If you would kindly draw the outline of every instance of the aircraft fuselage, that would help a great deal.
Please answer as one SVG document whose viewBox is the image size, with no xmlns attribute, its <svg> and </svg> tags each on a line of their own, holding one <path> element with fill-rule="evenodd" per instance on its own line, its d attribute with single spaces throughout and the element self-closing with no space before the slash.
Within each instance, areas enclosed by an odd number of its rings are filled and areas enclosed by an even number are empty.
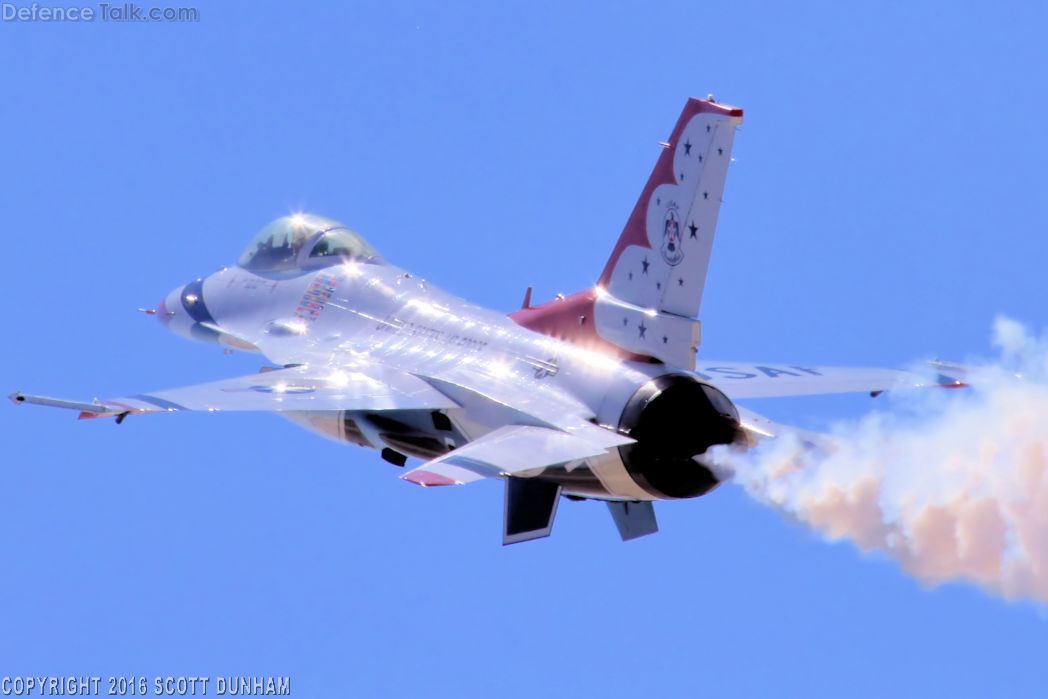
<svg viewBox="0 0 1048 699">
<path fill-rule="evenodd" d="M 558 427 L 572 414 L 587 413 L 594 423 L 617 430 L 625 402 L 643 386 L 668 371 L 664 365 L 619 359 L 529 330 L 503 314 L 472 304 L 394 266 L 353 261 L 295 275 L 256 274 L 237 266 L 227 267 L 172 292 L 159 307 L 160 319 L 172 330 L 192 339 L 212 340 L 231 348 L 258 351 L 278 366 L 318 363 L 350 371 L 361 365 L 381 364 L 432 379 L 437 387 L 464 406 L 446 411 L 446 420 L 427 411 L 399 411 L 395 417 L 366 412 L 286 411 L 284 416 L 329 438 L 381 450 L 388 460 L 403 463 L 402 455 L 430 459 L 482 436 L 508 422 L 537 422 Z M 682 496 L 639 485 L 614 449 L 609 454 L 582 462 L 537 470 L 533 475 L 561 483 L 568 495 L 645 500 Z M 705 492 L 716 484 L 703 466 L 696 465 Z M 470 389 L 479 374 L 488 388 L 483 396 Z"/>
</svg>

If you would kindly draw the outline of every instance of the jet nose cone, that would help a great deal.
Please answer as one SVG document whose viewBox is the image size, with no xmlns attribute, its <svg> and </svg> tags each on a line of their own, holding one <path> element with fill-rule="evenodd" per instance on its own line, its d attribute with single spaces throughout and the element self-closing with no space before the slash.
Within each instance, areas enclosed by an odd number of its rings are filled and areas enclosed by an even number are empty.
<svg viewBox="0 0 1048 699">
<path fill-rule="evenodd" d="M 156 308 L 155 312 L 158 321 L 165 327 L 169 325 L 172 313 L 168 309 L 168 297 L 163 298 Z"/>
<path fill-rule="evenodd" d="M 156 310 L 157 319 L 164 327 L 177 334 L 188 336 L 193 322 L 183 305 L 182 299 L 185 294 L 185 286 L 180 286 L 172 291 L 161 301 Z"/>
</svg>

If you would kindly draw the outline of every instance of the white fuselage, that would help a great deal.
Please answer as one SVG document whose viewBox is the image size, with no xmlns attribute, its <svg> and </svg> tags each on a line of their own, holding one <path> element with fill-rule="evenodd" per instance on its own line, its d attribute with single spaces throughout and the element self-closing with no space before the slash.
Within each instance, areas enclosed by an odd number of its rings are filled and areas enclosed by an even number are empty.
<svg viewBox="0 0 1048 699">
<path fill-rule="evenodd" d="M 435 380 L 437 387 L 464 406 L 448 413 L 455 427 L 453 435 L 439 435 L 451 449 L 512 421 L 518 407 L 547 425 L 557 426 L 580 414 L 614 430 L 626 399 L 655 376 L 666 373 L 666 366 L 617 359 L 526 329 L 500 313 L 464 301 L 399 268 L 390 265 L 348 262 L 291 276 L 259 275 L 237 266 L 222 269 L 197 283 L 190 305 L 185 302 L 186 288 L 176 290 L 164 301 L 170 329 L 201 340 L 199 317 L 222 332 L 210 335 L 221 343 L 246 349 L 252 346 L 277 365 L 310 364 L 350 370 L 356 366 L 378 363 Z M 636 485 L 614 453 L 586 465 L 598 475 L 602 488 L 582 488 L 585 494 L 634 499 L 652 499 L 652 494 Z M 297 413 L 286 417 L 334 438 L 380 448 L 389 443 L 365 415 L 354 418 L 365 439 L 350 439 L 322 416 Z M 408 421 L 412 429 L 433 432 L 431 425 Z M 463 386 L 486 386 L 482 398 Z"/>
</svg>

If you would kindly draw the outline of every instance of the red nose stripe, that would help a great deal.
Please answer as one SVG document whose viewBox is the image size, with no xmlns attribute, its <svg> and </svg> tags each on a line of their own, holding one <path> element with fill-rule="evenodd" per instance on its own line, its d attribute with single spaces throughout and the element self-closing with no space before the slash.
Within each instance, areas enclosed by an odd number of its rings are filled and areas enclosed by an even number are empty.
<svg viewBox="0 0 1048 699">
<path fill-rule="evenodd" d="M 166 327 L 169 323 L 171 317 L 166 306 L 166 298 L 161 301 L 156 310 L 156 314 L 160 323 Z"/>
</svg>

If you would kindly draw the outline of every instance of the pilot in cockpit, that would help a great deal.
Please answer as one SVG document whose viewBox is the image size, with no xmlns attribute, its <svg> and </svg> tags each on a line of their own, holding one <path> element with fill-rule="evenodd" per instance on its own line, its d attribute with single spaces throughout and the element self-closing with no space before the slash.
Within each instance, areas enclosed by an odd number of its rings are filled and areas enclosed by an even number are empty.
<svg viewBox="0 0 1048 699">
<path fill-rule="evenodd" d="M 238 262 L 239 266 L 252 272 L 286 275 L 339 263 L 343 259 L 352 259 L 375 263 L 382 263 L 377 252 L 358 234 L 338 222 L 305 213 L 279 218 L 267 226 L 256 236 Z M 304 248 L 308 248 L 308 254 L 304 254 Z"/>
</svg>

